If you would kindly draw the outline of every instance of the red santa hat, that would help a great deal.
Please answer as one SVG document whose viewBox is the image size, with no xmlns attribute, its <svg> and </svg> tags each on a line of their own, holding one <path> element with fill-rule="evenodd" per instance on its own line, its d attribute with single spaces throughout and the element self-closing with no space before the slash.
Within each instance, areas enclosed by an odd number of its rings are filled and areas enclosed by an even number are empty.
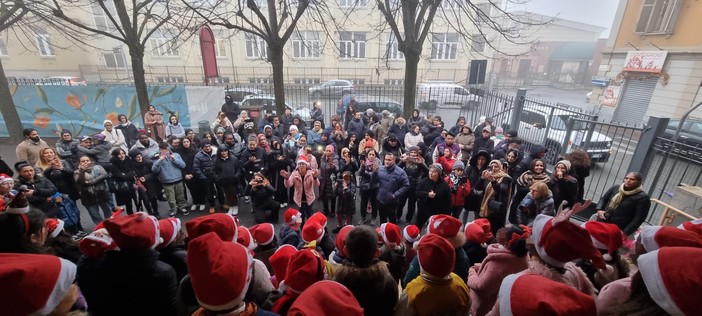
<svg viewBox="0 0 702 316">
<path fill-rule="evenodd" d="M 160 242 L 159 226 L 158 221 L 154 217 L 142 212 L 138 212 L 133 214 L 109 219 L 104 221 L 104 226 L 118 247 L 122 250 L 139 250 L 154 249 Z"/>
<path fill-rule="evenodd" d="M 690 231 L 668 226 L 645 226 L 641 231 L 640 237 L 642 245 L 647 253 L 665 247 L 689 247 L 702 248 L 702 236 Z"/>
<path fill-rule="evenodd" d="M 10 176 L 4 173 L 0 173 L 0 184 L 3 184 L 8 182 L 13 183 L 14 183 L 14 179 Z"/>
<path fill-rule="evenodd" d="M 415 225 L 407 225 L 403 230 L 403 237 L 407 242 L 412 243 L 413 243 L 419 240 L 420 236 L 420 229 Z"/>
<path fill-rule="evenodd" d="M 599 250 L 595 248 L 588 232 L 586 229 L 571 222 L 566 218 L 556 221 L 554 217 L 539 214 L 534 221 L 532 235 L 535 247 L 540 258 L 549 264 L 555 267 L 562 268 L 568 262 L 578 259 L 592 260 L 593 265 L 600 269 L 605 269 L 606 265 Z"/>
<path fill-rule="evenodd" d="M 380 229 L 381 236 L 383 241 L 386 245 L 393 244 L 397 245 L 401 244 L 402 240 L 402 234 L 399 227 L 395 224 L 389 222 L 381 224 Z"/>
<path fill-rule="evenodd" d="M 288 268 L 286 272 L 285 283 L 288 289 L 294 293 L 299 294 L 316 282 L 323 280 L 324 276 L 324 259 L 314 250 L 306 248 L 296 252 L 290 259 Z"/>
<path fill-rule="evenodd" d="M 321 212 L 317 212 L 310 216 L 309 220 L 308 218 L 308 222 L 311 221 L 315 221 L 318 223 L 324 228 L 326 227 L 328 220 L 326 216 Z"/>
<path fill-rule="evenodd" d="M 683 229 L 694 232 L 700 235 L 702 235 L 702 219 L 695 219 L 697 220 L 688 221 L 683 223 L 678 226 L 679 229 Z"/>
<path fill-rule="evenodd" d="M 180 219 L 176 218 L 169 218 L 165 219 L 158 220 L 161 240 L 156 249 L 161 249 L 169 245 L 174 242 L 176 238 L 178 233 L 181 229 L 182 224 Z"/>
<path fill-rule="evenodd" d="M 0 255 L 0 285 L 0 304 L 5 315 L 49 315 L 69 293 L 76 276 L 76 265 L 64 259 L 52 255 L 22 254 L 5 253 Z"/>
<path fill-rule="evenodd" d="M 298 164 L 302 163 L 308 166 L 310 165 L 309 160 L 309 158 L 305 155 L 299 155 L 296 163 Z"/>
<path fill-rule="evenodd" d="M 346 257 L 347 255 L 346 251 L 345 250 L 345 244 L 346 238 L 348 234 L 354 227 L 353 225 L 347 225 L 343 227 L 342 227 L 335 237 L 335 245 L 337 250 L 342 257 Z"/>
<path fill-rule="evenodd" d="M 8 204 L 5 212 L 12 214 L 24 214 L 28 213 L 29 209 L 29 205 L 26 196 L 25 192 L 29 189 L 23 184 L 19 189 L 15 195 Z"/>
<path fill-rule="evenodd" d="M 269 258 L 269 262 L 273 270 L 273 274 L 276 278 L 278 282 L 282 282 L 284 280 L 291 257 L 298 251 L 294 246 L 287 244 L 278 248 Z"/>
<path fill-rule="evenodd" d="M 417 253 L 419 264 L 422 270 L 431 275 L 436 277 L 443 278 L 449 275 L 452 271 L 454 267 L 456 254 L 453 246 L 449 241 L 442 237 L 433 233 L 429 233 L 421 238 L 419 242 Z"/>
<path fill-rule="evenodd" d="M 626 238 L 626 237 L 616 224 L 593 221 L 587 221 L 583 225 L 590 235 L 593 244 L 596 248 L 607 251 L 607 253 L 603 255 L 604 260 L 609 261 L 613 259 L 612 255 L 616 254 L 617 250 L 623 246 L 623 242 Z"/>
<path fill-rule="evenodd" d="M 498 293 L 499 315 L 525 316 L 530 315 L 568 315 L 593 316 L 597 315 L 596 305 L 592 297 L 579 291 L 572 287 L 536 274 L 521 273 L 508 275 L 502 282 Z M 538 295 L 529 295 L 525 293 L 538 293 Z"/>
<path fill-rule="evenodd" d="M 54 218 L 50 218 L 46 220 L 45 225 L 47 227 L 48 233 L 48 237 L 51 238 L 56 238 L 59 234 L 64 228 L 65 224 L 62 220 Z"/>
<path fill-rule="evenodd" d="M 121 216 L 124 210 L 123 208 L 115 207 L 110 217 L 111 218 L 115 218 Z M 94 230 L 96 230 L 104 228 L 104 220 L 100 222 L 95 226 Z"/>
<path fill-rule="evenodd" d="M 85 256 L 97 258 L 101 257 L 108 251 L 114 250 L 118 249 L 116 245 L 105 228 L 97 229 L 80 240 L 79 245 L 80 250 Z"/>
<path fill-rule="evenodd" d="M 487 248 L 487 242 L 491 240 L 493 236 L 490 223 L 487 219 L 483 218 L 481 219 L 477 219 L 471 222 L 467 223 L 464 229 L 467 241 L 480 244 Z"/>
<path fill-rule="evenodd" d="M 275 235 L 274 225 L 270 223 L 263 223 L 252 226 L 249 230 L 255 242 L 259 245 L 267 245 L 271 243 L 274 239 Z"/>
<path fill-rule="evenodd" d="M 255 245 L 254 240 L 250 232 L 247 228 L 243 226 L 239 226 L 238 229 L 238 234 L 236 242 L 240 244 L 246 248 L 251 251 L 255 249 Z"/>
<path fill-rule="evenodd" d="M 324 235 L 324 229 L 317 221 L 308 220 L 305 224 L 302 230 L 302 239 L 305 243 L 309 243 L 313 241 L 320 242 Z"/>
<path fill-rule="evenodd" d="M 351 291 L 341 284 L 335 281 L 324 280 L 315 283 L 305 290 L 295 301 L 291 306 L 287 314 L 290 316 L 313 316 L 324 315 L 347 316 L 364 316 L 364 311 Z"/>
<path fill-rule="evenodd" d="M 189 238 L 193 239 L 210 232 L 215 232 L 224 241 L 235 242 L 237 239 L 237 222 L 235 218 L 227 214 L 220 213 L 217 213 L 194 218 L 186 222 L 186 228 Z"/>
<path fill-rule="evenodd" d="M 689 247 L 666 247 L 643 255 L 638 258 L 639 271 L 643 279 L 649 294 L 653 301 L 670 315 L 699 315 L 699 299 L 702 295 L 702 274 L 700 270 L 702 263 L 702 249 Z"/>
<path fill-rule="evenodd" d="M 284 213 L 284 219 L 287 225 L 292 225 L 296 223 L 297 221 L 302 219 L 302 214 L 297 210 L 292 208 L 288 208 Z"/>
<path fill-rule="evenodd" d="M 431 234 L 436 234 L 444 238 L 452 238 L 456 236 L 460 231 L 462 224 L 458 219 L 449 215 L 441 214 L 437 215 L 434 215 L 430 217 L 428 225 L 428 232 Z"/>
<path fill-rule="evenodd" d="M 229 311 L 235 309 L 240 312 L 246 307 L 242 302 L 251 282 L 253 266 L 253 258 L 249 251 L 239 244 L 224 241 L 213 231 L 190 241 L 188 247 L 187 264 L 193 290 L 199 304 L 208 311 Z"/>
</svg>

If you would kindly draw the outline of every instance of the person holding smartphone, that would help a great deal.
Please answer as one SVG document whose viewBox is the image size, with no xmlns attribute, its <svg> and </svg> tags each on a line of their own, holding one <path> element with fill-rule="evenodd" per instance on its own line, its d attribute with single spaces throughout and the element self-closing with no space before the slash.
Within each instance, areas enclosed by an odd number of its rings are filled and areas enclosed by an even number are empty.
<svg viewBox="0 0 702 316">
<path fill-rule="evenodd" d="M 420 155 L 420 151 L 419 147 L 413 146 L 408 148 L 408 153 L 402 156 L 401 155 L 399 167 L 403 169 L 407 175 L 410 183 L 410 188 L 416 188 L 420 181 L 428 176 L 429 169 L 425 162 L 424 158 Z M 405 205 L 407 205 L 407 212 L 405 217 L 405 221 L 407 224 L 411 223 L 415 213 L 417 205 L 417 198 L 415 194 L 407 194 L 400 199 L 396 212 L 398 222 L 402 216 Z"/>
<path fill-rule="evenodd" d="M 278 223 L 280 204 L 274 199 L 275 189 L 267 178 L 261 172 L 256 172 L 248 184 L 243 195 L 251 196 L 252 204 L 254 212 L 254 217 L 257 224 L 266 222 L 274 224 Z"/>
</svg>

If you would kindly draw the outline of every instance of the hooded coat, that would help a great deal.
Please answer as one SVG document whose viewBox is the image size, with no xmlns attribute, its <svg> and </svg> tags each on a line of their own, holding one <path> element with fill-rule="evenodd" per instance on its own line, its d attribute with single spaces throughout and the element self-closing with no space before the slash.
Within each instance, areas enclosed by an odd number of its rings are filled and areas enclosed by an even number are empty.
<svg viewBox="0 0 702 316">
<path fill-rule="evenodd" d="M 527 256 L 521 257 L 516 256 L 503 246 L 499 244 L 490 244 L 487 249 L 487 256 L 481 263 L 477 263 L 469 269 L 469 273 L 467 281 L 467 285 L 471 290 L 470 294 L 471 300 L 471 310 L 473 315 L 480 316 L 487 314 L 492 309 L 495 304 L 502 281 L 506 276 L 526 270 L 528 266 Z"/>
</svg>

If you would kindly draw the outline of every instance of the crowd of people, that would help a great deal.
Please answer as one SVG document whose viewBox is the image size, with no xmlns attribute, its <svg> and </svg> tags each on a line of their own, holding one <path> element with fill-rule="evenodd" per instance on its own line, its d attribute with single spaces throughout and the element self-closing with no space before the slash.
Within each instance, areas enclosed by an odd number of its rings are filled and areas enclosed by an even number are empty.
<svg viewBox="0 0 702 316">
<path fill-rule="evenodd" d="M 594 205 L 583 191 L 591 163 L 586 152 L 576 149 L 557 162 L 552 173 L 542 159 L 548 149 L 537 144 L 525 153 L 516 131 L 500 128 L 487 116 L 472 129 L 462 116 L 449 128 L 439 116 L 421 116 L 417 110 L 407 119 L 386 113 L 357 112 L 352 99 L 342 115 L 333 115 L 327 123 L 318 104 L 309 123 L 287 110 L 281 117 L 267 113 L 256 123 L 228 98 L 211 126 L 215 133 L 205 132 L 198 137 L 192 129 L 184 128 L 176 115 L 165 116 L 152 107 L 145 117 L 142 131 L 121 114 L 116 122 L 105 120 L 102 133 L 75 138 L 66 130 L 52 148 L 32 129 L 25 130 L 25 140 L 17 146 L 17 161 L 13 170 L 3 162 L 0 169 L 0 279 L 4 289 L 0 299 L 12 315 L 90 313 L 97 315 L 544 315 L 693 315 L 693 301 L 702 290 L 696 267 L 702 262 L 702 221 L 692 221 L 677 227 L 642 226 L 651 203 L 643 188 L 641 174 L 629 173 Z M 596 212 L 584 225 L 575 224 L 570 217 L 589 208 Z M 78 200 L 96 226 L 91 231 L 82 228 Z M 238 220 L 244 210 L 253 214 L 256 224 L 245 228 Z M 169 217 L 159 212 L 159 199 L 167 201 Z M 328 221 L 336 217 L 336 228 L 327 231 Z"/>
</svg>

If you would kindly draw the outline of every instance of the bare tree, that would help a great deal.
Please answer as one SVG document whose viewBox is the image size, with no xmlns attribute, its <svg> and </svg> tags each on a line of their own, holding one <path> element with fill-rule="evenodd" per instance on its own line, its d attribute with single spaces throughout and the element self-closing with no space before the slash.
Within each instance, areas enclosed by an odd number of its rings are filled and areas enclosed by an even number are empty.
<svg viewBox="0 0 702 316">
<path fill-rule="evenodd" d="M 22 133 L 23 126 L 13 101 L 7 78 L 2 63 L 0 59 L 0 110 L 2 114 L 9 133 L 11 142 L 17 142 L 24 138 Z M 5 33 L 12 27 L 17 25 L 26 18 L 29 12 L 23 5 L 23 0 L 9 1 L 3 0 L 0 4 L 0 33 Z"/>
<path fill-rule="evenodd" d="M 298 23 L 308 9 L 312 8 L 318 12 L 327 12 L 328 8 L 324 1 L 314 0 L 232 0 L 230 5 L 234 8 L 227 7 L 224 3 L 230 3 L 220 0 L 202 0 L 196 4 L 189 0 L 182 0 L 189 8 L 209 24 L 246 33 L 250 36 L 258 37 L 265 42 L 267 47 L 265 54 L 272 66 L 274 91 L 277 113 L 283 113 L 285 108 L 284 73 L 284 48 L 288 41 L 296 30 Z"/>
<path fill-rule="evenodd" d="M 141 114 L 147 113 L 149 105 L 149 97 L 146 83 L 144 65 L 144 57 L 151 39 L 156 34 L 163 34 L 167 40 L 152 49 L 174 50 L 183 37 L 188 37 L 194 33 L 189 27 L 191 19 L 184 12 L 184 7 L 176 0 L 45 0 L 34 3 L 29 10 L 46 21 L 79 32 L 113 39 L 124 44 L 128 49 L 136 92 Z M 87 4 L 89 8 L 96 5 L 103 11 L 106 18 L 106 25 L 98 26 L 75 15 L 77 13 L 91 11 L 85 9 Z M 85 43 L 87 41 L 73 35 L 72 39 Z"/>
<path fill-rule="evenodd" d="M 405 60 L 404 95 L 404 116 L 409 117 L 416 106 L 416 90 L 418 70 L 418 64 L 421 58 L 425 42 L 430 33 L 432 28 L 440 24 L 457 32 L 471 49 L 475 45 L 485 45 L 501 55 L 509 55 L 522 54 L 530 51 L 537 42 L 518 32 L 526 26 L 541 26 L 551 21 L 534 21 L 524 14 L 508 12 L 502 8 L 501 1 L 491 0 L 486 1 L 490 5 L 482 7 L 468 0 L 376 0 L 377 6 L 398 44 L 398 50 L 404 54 Z M 503 51 L 496 43 L 502 40 L 526 47 L 524 51 L 517 53 Z M 498 13 L 493 15 L 486 12 L 492 10 Z M 474 41 L 474 35 L 483 40 Z M 477 52 L 481 49 L 472 49 Z"/>
</svg>

